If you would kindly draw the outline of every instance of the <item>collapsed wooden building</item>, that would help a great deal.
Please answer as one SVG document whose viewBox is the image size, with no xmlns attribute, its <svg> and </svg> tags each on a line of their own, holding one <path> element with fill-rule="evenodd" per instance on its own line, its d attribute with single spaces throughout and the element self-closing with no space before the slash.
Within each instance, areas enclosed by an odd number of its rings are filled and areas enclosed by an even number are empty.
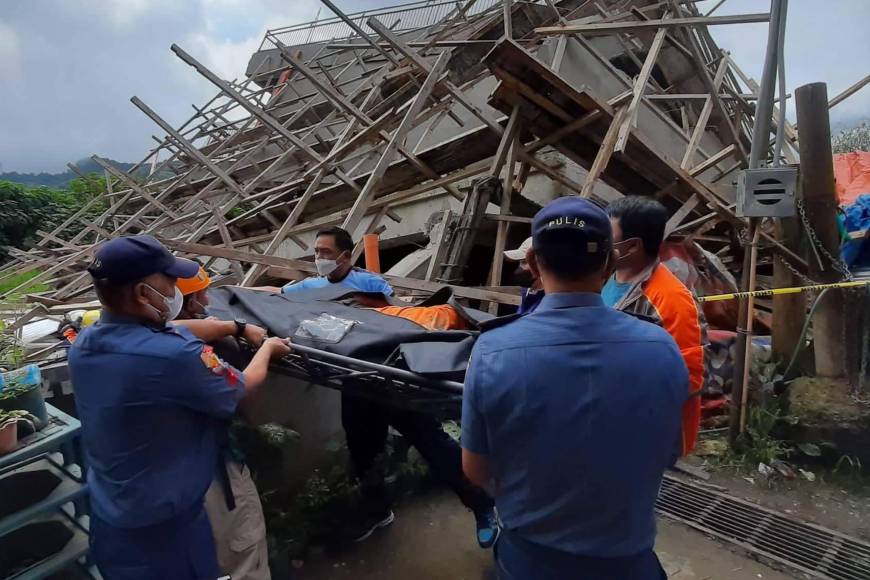
<svg viewBox="0 0 870 580">
<path fill-rule="evenodd" d="M 176 128 L 138 98 L 130 100 L 166 134 L 136 167 L 127 172 L 95 156 L 106 173 L 107 191 L 25 251 L 11 250 L 15 258 L 0 270 L 0 281 L 31 270 L 39 273 L 25 284 L 48 283 L 50 291 L 27 295 L 34 307 L 24 318 L 67 311 L 94 299 L 86 267 L 99 243 L 114 236 L 152 233 L 180 255 L 196 257 L 225 274 L 221 282 L 250 286 L 311 275 L 312 236 L 322 226 L 341 225 L 359 239 L 366 233 L 378 233 L 385 274 L 400 295 L 421 295 L 451 284 L 456 295 L 496 312 L 500 305 L 517 305 L 519 295 L 505 283 L 502 252 L 528 237 L 531 218 L 544 203 L 561 195 L 578 195 L 605 202 L 630 193 L 657 197 L 673 214 L 667 227 L 669 238 L 698 244 L 710 256 L 739 273 L 748 222 L 735 213 L 737 173 L 747 165 L 759 87 L 712 39 L 708 26 L 768 22 L 769 13 L 729 16 L 701 15 L 693 0 L 480 0 L 419 2 L 358 14 L 344 14 L 328 0 L 322 0 L 336 17 L 268 32 L 242 80 L 225 81 L 175 44 L 171 51 L 216 87 L 216 95 Z M 771 223 L 760 227 L 761 265 L 780 259 L 796 275 L 806 272 L 807 262 L 775 238 Z M 785 123 L 782 155 L 791 164 L 797 158 L 797 130 Z M 101 204 L 105 209 L 95 219 L 90 212 Z"/>
</svg>

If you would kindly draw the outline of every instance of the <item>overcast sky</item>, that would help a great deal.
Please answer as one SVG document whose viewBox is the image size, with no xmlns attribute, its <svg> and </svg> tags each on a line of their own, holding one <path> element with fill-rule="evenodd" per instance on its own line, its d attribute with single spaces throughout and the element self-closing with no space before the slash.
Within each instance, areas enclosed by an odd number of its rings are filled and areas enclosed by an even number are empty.
<svg viewBox="0 0 870 580">
<path fill-rule="evenodd" d="M 175 125 L 192 115 L 191 103 L 202 104 L 215 93 L 211 85 L 169 51 L 170 44 L 176 43 L 225 78 L 240 77 L 252 52 L 257 48 L 266 29 L 313 20 L 321 4 L 316 0 L 0 0 L 0 171 L 63 171 L 65 163 L 95 154 L 123 161 L 139 161 L 160 130 L 128 101 L 134 94 Z M 826 81 L 831 97 L 867 73 L 870 60 L 870 0 L 791 0 L 787 37 L 787 83 L 789 90 L 806 82 Z M 752 77 L 760 78 L 768 26 L 762 24 L 711 27 L 714 37 Z M 870 87 L 833 110 L 833 121 L 870 115 Z M 716 14 L 766 11 L 769 5 L 765 0 L 728 0 Z M 337 0 L 337 5 L 349 12 L 398 3 L 390 0 Z M 706 12 L 717 1 L 706 0 L 698 5 Z"/>
</svg>

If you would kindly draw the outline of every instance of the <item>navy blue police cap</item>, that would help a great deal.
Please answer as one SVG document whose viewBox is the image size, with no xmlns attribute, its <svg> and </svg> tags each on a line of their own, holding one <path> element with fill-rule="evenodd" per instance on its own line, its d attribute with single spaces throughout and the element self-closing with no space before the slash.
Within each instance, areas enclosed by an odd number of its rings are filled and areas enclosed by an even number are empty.
<svg viewBox="0 0 870 580">
<path fill-rule="evenodd" d="M 548 242 L 565 244 L 565 237 L 547 235 L 551 232 L 570 232 L 576 235 L 567 236 L 572 240 L 577 239 L 577 251 L 589 254 L 596 254 L 610 251 L 612 247 L 612 232 L 610 219 L 604 210 L 589 200 L 574 196 L 569 196 L 555 199 L 536 214 L 532 223 L 533 248 L 543 248 Z"/>
<path fill-rule="evenodd" d="M 115 238 L 102 244 L 97 250 L 88 271 L 95 280 L 104 280 L 110 283 L 121 284 L 140 280 L 152 274 L 161 273 L 173 278 L 189 278 L 197 275 L 199 267 L 197 263 L 186 259 L 176 257 L 154 237 L 147 235 L 138 235 Z"/>
</svg>

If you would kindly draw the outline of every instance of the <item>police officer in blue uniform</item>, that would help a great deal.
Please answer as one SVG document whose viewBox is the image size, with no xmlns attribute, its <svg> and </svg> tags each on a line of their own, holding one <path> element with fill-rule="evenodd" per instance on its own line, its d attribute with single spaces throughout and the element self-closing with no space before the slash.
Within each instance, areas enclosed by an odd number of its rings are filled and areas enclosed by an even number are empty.
<svg viewBox="0 0 870 580">
<path fill-rule="evenodd" d="M 276 338 L 266 340 L 242 373 L 222 361 L 186 327 L 168 324 L 178 313 L 183 299 L 175 286 L 176 278 L 196 275 L 198 264 L 175 257 L 152 236 L 133 236 L 113 239 L 99 248 L 89 269 L 103 310 L 100 320 L 80 334 L 69 353 L 69 366 L 83 432 L 83 445 L 89 467 L 87 477 L 91 495 L 91 538 L 93 559 L 106 580 L 215 579 L 219 574 L 211 529 L 203 507 L 203 497 L 214 477 L 223 422 L 245 407 L 251 395 L 267 375 L 269 359 L 289 353 L 288 341 Z M 215 336 L 221 333 L 204 327 L 226 325 L 225 321 L 196 321 L 201 335 Z"/>
<path fill-rule="evenodd" d="M 477 339 L 464 386 L 462 423 L 463 469 L 471 481 L 492 490 L 503 528 L 495 549 L 499 580 L 660 580 L 667 578 L 653 550 L 655 535 L 654 504 L 665 468 L 670 464 L 679 434 L 688 381 L 687 369 L 672 338 L 664 329 L 605 306 L 599 294 L 613 263 L 611 229 L 607 213 L 587 200 L 575 197 L 556 199 L 536 215 L 532 223 L 533 243 L 526 256 L 530 267 L 541 279 L 546 294 L 534 312 L 506 321 L 498 320 Z"/>
</svg>

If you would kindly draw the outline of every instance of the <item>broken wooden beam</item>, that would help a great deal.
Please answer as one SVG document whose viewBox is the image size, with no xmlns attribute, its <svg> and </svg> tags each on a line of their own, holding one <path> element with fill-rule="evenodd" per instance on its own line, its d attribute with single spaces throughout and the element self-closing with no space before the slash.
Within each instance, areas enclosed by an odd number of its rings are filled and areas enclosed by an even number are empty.
<svg viewBox="0 0 870 580">
<path fill-rule="evenodd" d="M 768 22 L 770 17 L 769 13 L 756 13 L 728 16 L 704 17 L 692 17 L 668 19 L 653 19 L 637 22 L 618 22 L 596 23 L 541 27 L 535 29 L 535 34 L 546 35 L 566 35 L 581 34 L 589 36 L 598 35 L 605 35 L 624 32 L 635 33 L 653 30 L 663 27 L 670 28 L 698 26 L 708 26 L 747 23 L 759 23 Z"/>
</svg>

